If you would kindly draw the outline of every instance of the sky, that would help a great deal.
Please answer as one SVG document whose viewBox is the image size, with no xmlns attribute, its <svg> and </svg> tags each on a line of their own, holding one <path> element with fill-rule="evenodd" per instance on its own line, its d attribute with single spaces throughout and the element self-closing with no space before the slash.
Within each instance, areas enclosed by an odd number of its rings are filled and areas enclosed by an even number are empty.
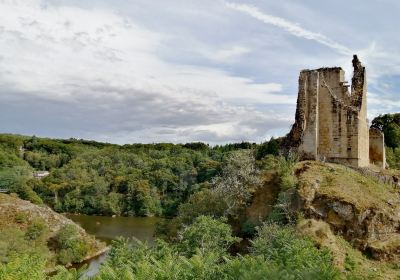
<svg viewBox="0 0 400 280">
<path fill-rule="evenodd" d="M 352 73 L 351 63 L 352 55 L 357 53 L 368 72 L 368 114 L 370 121 L 378 114 L 400 112 L 400 38 L 398 34 L 400 1 L 373 0 L 301 1 L 169 0 L 0 0 L 0 133 L 12 133 L 57 138 L 81 138 L 121 144 L 165 142 L 182 143 L 200 141 L 212 144 L 247 141 L 260 142 L 286 134 L 294 120 L 299 70 L 312 68 L 342 66 L 349 81 Z"/>
</svg>

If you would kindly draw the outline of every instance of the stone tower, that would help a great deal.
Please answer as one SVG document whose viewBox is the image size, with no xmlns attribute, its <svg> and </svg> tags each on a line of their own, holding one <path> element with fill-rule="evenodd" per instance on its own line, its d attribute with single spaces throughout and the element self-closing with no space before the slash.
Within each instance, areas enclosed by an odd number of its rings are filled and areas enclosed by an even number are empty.
<svg viewBox="0 0 400 280">
<path fill-rule="evenodd" d="M 302 70 L 299 77 L 299 88 L 295 122 L 286 140 L 291 148 L 295 148 L 302 159 L 323 160 L 345 164 L 357 167 L 368 167 L 370 162 L 369 130 L 367 116 L 367 90 L 366 71 L 355 54 L 352 61 L 354 70 L 350 92 L 345 77 L 344 72 L 341 67 L 321 68 L 314 70 Z M 374 145 L 381 147 L 379 143 L 383 144 L 383 135 L 378 132 L 374 131 Z M 375 161 L 382 160 L 380 164 L 384 167 L 384 149 L 378 153 L 374 153 Z"/>
</svg>

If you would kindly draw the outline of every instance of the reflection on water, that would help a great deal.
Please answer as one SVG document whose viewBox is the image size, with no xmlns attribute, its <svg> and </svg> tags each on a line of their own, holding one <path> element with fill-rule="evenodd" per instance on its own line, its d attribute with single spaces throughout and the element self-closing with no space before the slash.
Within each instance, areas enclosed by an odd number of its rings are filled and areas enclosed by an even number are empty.
<svg viewBox="0 0 400 280">
<path fill-rule="evenodd" d="M 67 217 L 82 226 L 89 234 L 93 235 L 98 239 L 107 243 L 110 244 L 112 240 L 120 236 L 128 238 L 129 237 L 134 237 L 144 242 L 148 242 L 149 244 L 153 244 L 154 238 L 155 225 L 159 219 L 154 217 L 114 217 L 79 215 L 68 214 Z M 88 268 L 84 275 L 88 276 L 94 276 L 98 271 L 100 266 L 104 261 L 107 254 L 103 254 L 84 263 L 88 264 Z"/>
</svg>

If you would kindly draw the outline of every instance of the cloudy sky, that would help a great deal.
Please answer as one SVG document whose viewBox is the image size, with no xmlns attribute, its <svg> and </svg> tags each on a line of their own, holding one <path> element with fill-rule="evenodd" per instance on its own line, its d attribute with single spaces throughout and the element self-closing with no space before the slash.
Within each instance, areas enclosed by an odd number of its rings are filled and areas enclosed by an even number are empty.
<svg viewBox="0 0 400 280">
<path fill-rule="evenodd" d="M 372 1 L 354 0 L 320 1 L 306 0 L 300 1 L 168 0 L 0 0 L 0 132 L 63 138 L 86 138 L 115 143 L 150 142 L 175 142 L 204 141 L 213 144 L 242 141 L 260 142 L 271 137 L 285 135 L 294 119 L 298 74 L 301 69 L 328 66 L 342 66 L 350 78 L 352 53 L 356 53 L 367 67 L 369 98 L 368 103 L 370 120 L 379 113 L 400 112 L 400 70 L 399 1 Z"/>
</svg>

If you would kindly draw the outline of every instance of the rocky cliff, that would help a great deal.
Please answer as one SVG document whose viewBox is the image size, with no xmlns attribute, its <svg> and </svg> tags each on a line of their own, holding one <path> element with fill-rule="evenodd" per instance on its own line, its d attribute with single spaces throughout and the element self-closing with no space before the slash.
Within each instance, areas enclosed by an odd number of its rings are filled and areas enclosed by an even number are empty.
<svg viewBox="0 0 400 280">
<path fill-rule="evenodd" d="M 308 161 L 299 163 L 296 167 L 295 173 L 299 181 L 297 192 L 293 199 L 293 207 L 304 213 L 304 217 L 325 221 L 330 227 L 334 233 L 341 236 L 348 241 L 356 248 L 376 259 L 398 261 L 400 256 L 400 200 L 399 189 L 392 185 L 379 183 L 372 177 L 364 175 L 353 169 L 340 165 Z"/>
</svg>

